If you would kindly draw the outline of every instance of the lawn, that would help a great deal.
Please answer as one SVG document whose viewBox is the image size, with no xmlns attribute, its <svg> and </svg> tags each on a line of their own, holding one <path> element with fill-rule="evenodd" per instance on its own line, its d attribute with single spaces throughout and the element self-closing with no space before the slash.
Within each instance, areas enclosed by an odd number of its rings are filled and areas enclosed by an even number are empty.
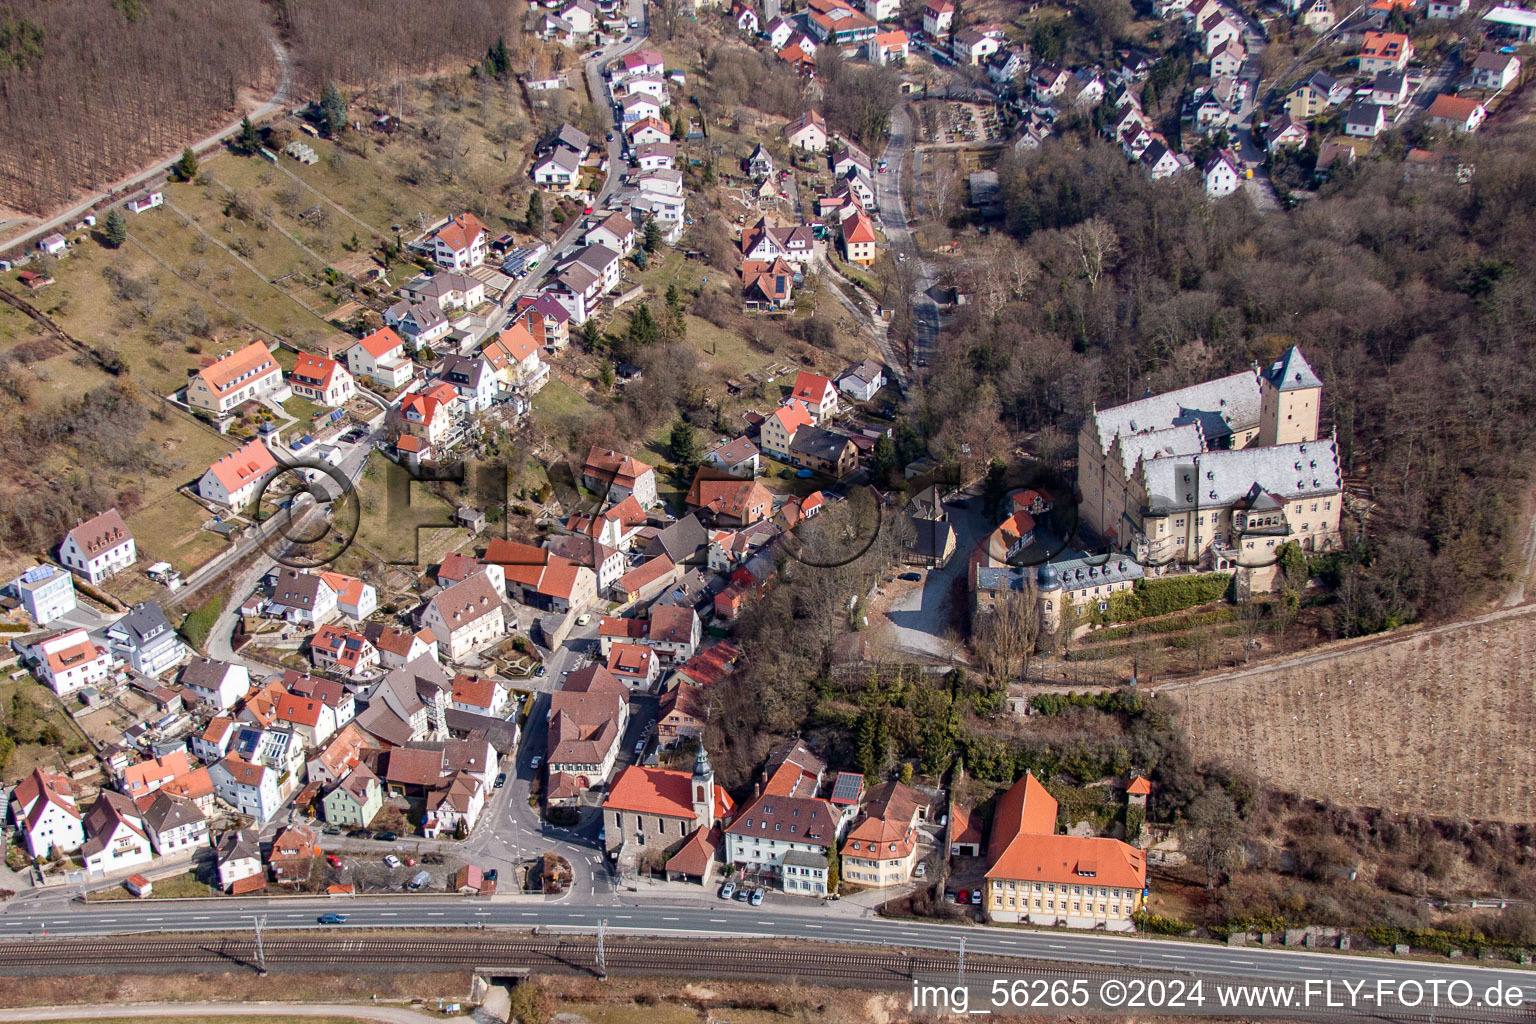
<svg viewBox="0 0 1536 1024">
<path fill-rule="evenodd" d="M 324 408 L 303 397 L 293 396 L 282 403 L 283 409 L 298 421 L 299 426 L 307 431 L 313 425 L 315 417 L 325 412 Z"/>
<path fill-rule="evenodd" d="M 542 417 L 554 418 L 583 413 L 590 410 L 591 402 L 563 381 L 552 379 L 535 396 L 532 403 L 535 418 Z"/>
<path fill-rule="evenodd" d="M 134 534 L 141 562 L 147 565 L 157 561 L 168 561 L 185 576 L 227 548 L 229 542 L 213 531 L 201 528 L 207 517 L 203 509 L 190 498 L 172 490 L 127 518 L 125 523 Z"/>
<path fill-rule="evenodd" d="M 167 878 L 154 880 L 151 899 L 172 899 L 206 897 L 213 894 L 209 884 L 198 880 L 193 872 L 188 873 Z M 138 899 L 119 885 L 111 889 L 91 893 L 88 898 L 91 902 L 102 901 L 134 900 Z"/>
<path fill-rule="evenodd" d="M 28 674 L 16 679 L 5 678 L 0 684 L 0 720 L 6 733 L 16 741 L 16 749 L 4 766 L 3 778 L 9 782 L 18 781 L 39 766 L 61 771 L 69 759 L 90 750 L 85 736 L 65 712 L 54 693 Z"/>
<path fill-rule="evenodd" d="M 425 485 L 415 482 L 405 470 L 379 455 L 373 454 L 358 484 L 361 513 L 358 543 L 375 552 L 386 561 L 426 566 L 466 542 L 469 532 L 452 524 L 454 509 L 443 499 L 431 493 Z"/>
</svg>

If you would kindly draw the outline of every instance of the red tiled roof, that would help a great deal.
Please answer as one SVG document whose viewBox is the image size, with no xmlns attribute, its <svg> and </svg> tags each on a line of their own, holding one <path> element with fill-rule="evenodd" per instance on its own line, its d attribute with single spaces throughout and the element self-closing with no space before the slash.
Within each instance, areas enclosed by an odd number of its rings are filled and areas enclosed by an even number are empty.
<svg viewBox="0 0 1536 1024">
<path fill-rule="evenodd" d="M 280 372 L 264 342 L 256 341 L 202 368 L 198 375 L 213 392 L 220 396 L 252 379 L 274 372 Z"/>
<path fill-rule="evenodd" d="M 233 493 L 249 482 L 276 468 L 277 464 L 271 453 L 260 439 L 254 439 L 212 464 L 209 469 L 227 492 Z"/>
<path fill-rule="evenodd" d="M 390 327 L 384 327 L 362 338 L 358 342 L 366 351 L 376 359 L 382 358 L 392 351 L 403 347 L 404 343 L 398 334 Z"/>
<path fill-rule="evenodd" d="M 488 229 L 474 214 L 465 212 L 456 217 L 437 233 L 436 239 L 441 241 L 454 251 L 460 251 L 469 248 L 477 238 L 488 233 Z"/>
</svg>

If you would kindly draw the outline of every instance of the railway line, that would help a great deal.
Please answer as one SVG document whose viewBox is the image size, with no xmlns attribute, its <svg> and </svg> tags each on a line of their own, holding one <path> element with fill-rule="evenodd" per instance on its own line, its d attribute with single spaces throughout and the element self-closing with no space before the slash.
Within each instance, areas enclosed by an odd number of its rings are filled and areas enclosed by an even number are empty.
<svg viewBox="0 0 1536 1024">
<path fill-rule="evenodd" d="M 1178 978 L 1179 974 L 992 955 L 965 956 L 940 950 L 890 951 L 791 948 L 745 941 L 726 944 L 660 940 L 629 936 L 608 938 L 600 945 L 594 936 L 526 936 L 498 938 L 469 933 L 423 936 L 409 934 L 257 939 L 252 935 L 167 936 L 116 939 L 48 940 L 0 945 L 0 975 L 22 976 L 67 973 L 150 973 L 167 970 L 363 970 L 396 967 L 460 968 L 488 976 L 534 973 L 764 979 L 866 988 L 909 989 L 917 982 L 965 980 L 979 999 L 996 977 L 1027 982 L 1083 979 L 1095 992 L 1103 982 Z M 1533 1019 L 1525 1008 L 1441 1007 L 1430 1012 L 1416 1008 L 1341 1009 L 1324 1007 L 1278 1013 L 1238 1013 L 1241 1017 L 1302 1021 L 1390 1021 L 1405 1024 L 1485 1024 Z"/>
</svg>

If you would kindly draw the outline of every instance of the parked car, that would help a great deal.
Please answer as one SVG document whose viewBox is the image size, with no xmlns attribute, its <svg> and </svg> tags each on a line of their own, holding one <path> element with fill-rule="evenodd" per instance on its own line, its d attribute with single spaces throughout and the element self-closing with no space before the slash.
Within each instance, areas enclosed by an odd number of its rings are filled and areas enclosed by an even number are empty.
<svg viewBox="0 0 1536 1024">
<path fill-rule="evenodd" d="M 406 888 L 411 891 L 418 891 L 428 886 L 431 882 L 431 876 L 429 872 L 423 870 L 414 875 L 411 880 L 407 883 Z"/>
<path fill-rule="evenodd" d="M 417 858 L 413 855 L 405 854 L 402 859 L 406 866 L 416 866 L 417 862 Z"/>
<path fill-rule="evenodd" d="M 334 868 L 340 868 L 344 865 L 342 861 L 338 856 L 331 854 L 326 856 L 327 863 Z"/>
<path fill-rule="evenodd" d="M 897 578 L 904 581 L 920 581 L 922 578 L 920 574 L 915 572 L 906 572 L 899 574 Z"/>
<path fill-rule="evenodd" d="M 759 907 L 762 903 L 765 895 L 765 891 L 761 886 L 752 891 L 750 898 L 750 905 Z"/>
<path fill-rule="evenodd" d="M 488 869 L 483 872 L 483 879 L 487 881 L 496 881 L 499 876 L 499 870 L 494 868 L 492 869 Z"/>
<path fill-rule="evenodd" d="M 981 905 L 983 901 L 983 895 L 982 890 L 978 888 L 972 891 L 970 901 L 972 905 Z"/>
<path fill-rule="evenodd" d="M 433 853 L 428 852 L 421 855 L 421 864 L 442 864 L 444 861 L 441 854 Z"/>
<path fill-rule="evenodd" d="M 533 673 L 535 677 L 544 677 L 547 673 L 547 667 L 541 663 Z"/>
<path fill-rule="evenodd" d="M 399 868 L 402 864 L 399 858 L 392 854 L 387 854 L 383 859 L 383 863 L 390 868 Z"/>
<path fill-rule="evenodd" d="M 497 775 L 494 784 L 495 788 L 502 788 L 505 784 L 507 777 L 505 771 Z"/>
<path fill-rule="evenodd" d="M 576 622 L 578 626 L 587 626 L 591 621 L 591 615 L 584 613 L 577 618 Z"/>
<path fill-rule="evenodd" d="M 535 755 L 531 761 L 530 766 L 532 770 L 537 771 L 542 763 L 542 755 Z"/>
<path fill-rule="evenodd" d="M 346 914 L 327 913 L 318 917 L 318 923 L 325 925 L 336 925 L 344 923 L 346 919 Z"/>
<path fill-rule="evenodd" d="M 734 895 L 736 888 L 733 882 L 727 881 L 721 887 L 718 894 L 720 899 L 725 900 L 730 900 Z"/>
<path fill-rule="evenodd" d="M 752 892 L 743 886 L 735 892 L 734 899 L 737 901 L 745 902 L 749 900 Z"/>
<path fill-rule="evenodd" d="M 322 832 L 323 835 L 336 836 L 342 835 L 343 831 L 340 827 L 333 827 L 324 828 Z"/>
<path fill-rule="evenodd" d="M 636 756 L 643 754 L 646 745 L 643 739 L 635 744 L 634 752 Z"/>
<path fill-rule="evenodd" d="M 926 863 L 919 863 L 916 867 L 914 874 L 915 877 L 920 879 L 926 877 Z"/>
<path fill-rule="evenodd" d="M 373 838 L 379 841 L 386 842 L 393 842 L 399 839 L 398 834 L 390 831 L 385 831 L 375 834 Z"/>
</svg>

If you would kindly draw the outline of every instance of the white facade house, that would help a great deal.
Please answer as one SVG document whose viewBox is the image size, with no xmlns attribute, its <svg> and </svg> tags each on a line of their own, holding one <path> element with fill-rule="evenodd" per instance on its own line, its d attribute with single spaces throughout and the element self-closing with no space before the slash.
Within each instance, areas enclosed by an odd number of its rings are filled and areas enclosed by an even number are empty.
<svg viewBox="0 0 1536 1024">
<path fill-rule="evenodd" d="M 16 595 L 25 610 L 39 626 L 45 626 L 77 607 L 73 576 L 52 566 L 44 564 L 32 568 L 10 583 L 6 589 Z"/>
<path fill-rule="evenodd" d="M 268 606 L 271 613 L 289 622 L 304 625 L 317 625 L 328 621 L 337 614 L 337 592 L 330 587 L 322 576 L 289 568 L 280 570 L 275 578 Z"/>
<path fill-rule="evenodd" d="M 158 603 L 151 601 L 137 604 L 109 627 L 107 633 L 110 653 L 144 675 L 157 676 L 176 666 L 187 656 L 188 650 L 170 624 Z"/>
<path fill-rule="evenodd" d="M 504 607 L 501 595 L 485 573 L 478 573 L 440 592 L 426 604 L 420 616 L 422 625 L 431 630 L 449 661 L 460 661 L 474 650 L 505 635 Z"/>
<path fill-rule="evenodd" d="M 885 384 L 884 368 L 873 360 L 865 360 L 845 371 L 838 379 L 837 384 L 838 389 L 858 401 L 871 401 Z"/>
<path fill-rule="evenodd" d="M 299 355 L 289 378 L 290 389 L 295 395 L 320 405 L 334 407 L 342 405 L 355 394 L 355 381 L 349 370 L 338 360 L 332 357 L 329 352 L 323 357 L 305 353 Z"/>
<path fill-rule="evenodd" d="M 474 214 L 465 212 L 455 217 L 436 233 L 431 240 L 432 257 L 437 264 L 449 270 L 462 272 L 483 263 L 487 255 L 490 238 L 489 230 Z"/>
<path fill-rule="evenodd" d="M 80 854 L 88 875 L 101 875 L 146 864 L 153 858 L 153 847 L 146 831 L 142 815 L 132 799 L 121 793 L 102 791 L 85 819 L 86 843 L 81 847 Z"/>
<path fill-rule="evenodd" d="M 108 652 L 94 643 L 85 629 L 73 628 L 48 635 L 21 648 L 21 652 L 34 661 L 34 675 L 58 695 L 63 696 L 90 686 L 100 686 L 108 680 L 111 661 Z"/>
<path fill-rule="evenodd" d="M 59 547 L 59 559 L 66 567 L 92 584 L 98 584 L 131 566 L 137 558 L 135 541 L 116 509 L 112 508 L 75 526 L 66 534 Z"/>
<path fill-rule="evenodd" d="M 1203 171 L 1207 194 L 1212 197 L 1220 197 L 1229 195 L 1239 189 L 1240 177 L 1234 161 L 1227 152 L 1218 151 L 1208 159 Z"/>
<path fill-rule="evenodd" d="M 246 402 L 265 398 L 278 392 L 283 386 L 282 371 L 264 342 L 256 341 L 241 349 L 229 353 L 201 369 L 188 383 L 185 394 L 187 403 L 193 407 L 220 416 L 225 415 Z"/>
<path fill-rule="evenodd" d="M 156 854 L 162 856 L 205 846 L 209 841 L 209 831 L 206 817 L 191 800 L 160 792 L 143 814 L 143 825 Z"/>
<path fill-rule="evenodd" d="M 263 765 L 249 763 L 234 755 L 228 755 L 210 768 L 210 776 L 218 799 L 237 812 L 264 823 L 276 812 L 281 803 L 276 772 Z"/>
<path fill-rule="evenodd" d="M 405 342 L 391 327 L 385 327 L 364 337 L 347 349 L 346 358 L 350 372 L 356 377 L 366 377 L 387 388 L 402 387 L 414 377 L 414 365 L 405 351 Z"/>
<path fill-rule="evenodd" d="M 278 472 L 277 463 L 271 452 L 260 439 L 254 439 L 213 463 L 199 480 L 197 493 L 209 502 L 238 510 L 252 503 L 261 492 L 262 487 Z"/>
<path fill-rule="evenodd" d="M 11 796 L 11 815 L 31 857 L 49 857 L 53 852 L 70 853 L 80 849 L 86 839 L 83 821 L 71 784 L 66 776 L 45 771 L 39 767 L 16 785 Z"/>
<path fill-rule="evenodd" d="M 192 662 L 183 670 L 180 681 L 185 693 L 222 711 L 230 708 L 250 690 L 249 670 L 245 666 L 206 658 L 201 658 Z"/>
</svg>

